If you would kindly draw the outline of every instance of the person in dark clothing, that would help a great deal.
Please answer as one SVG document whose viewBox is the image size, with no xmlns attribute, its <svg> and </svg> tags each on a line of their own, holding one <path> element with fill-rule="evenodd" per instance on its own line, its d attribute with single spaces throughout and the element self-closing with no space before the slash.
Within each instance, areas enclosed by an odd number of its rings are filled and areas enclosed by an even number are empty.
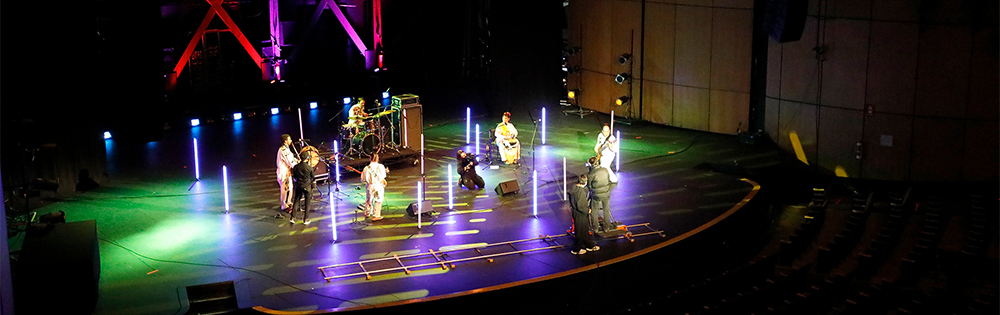
<svg viewBox="0 0 1000 315">
<path fill-rule="evenodd" d="M 590 215 L 591 226 L 595 231 L 602 232 L 614 231 L 617 228 L 611 215 L 609 204 L 611 185 L 610 175 L 607 169 L 599 165 L 596 157 L 591 157 L 588 162 L 591 169 L 588 178 L 588 186 L 591 196 L 591 201 L 590 208 L 595 211 Z M 596 212 L 599 205 L 601 207 L 603 215 L 603 227 L 599 223 L 599 217 Z"/>
<path fill-rule="evenodd" d="M 596 244 L 590 234 L 589 217 L 590 213 L 589 202 L 589 192 L 587 188 L 588 177 L 585 173 L 579 177 L 578 183 L 568 189 L 569 199 L 574 225 L 574 244 L 571 253 L 578 255 L 586 253 L 588 251 L 596 251 L 600 249 Z"/>
<path fill-rule="evenodd" d="M 303 212 L 303 223 L 308 225 L 312 221 L 308 219 L 309 209 L 309 205 L 312 198 L 312 186 L 315 175 L 315 167 L 319 161 L 318 155 L 314 152 L 308 151 L 307 158 L 304 160 L 308 163 L 298 163 L 292 168 L 293 186 L 294 193 L 293 200 L 293 210 L 289 220 L 291 224 L 295 224 L 295 208 Z"/>
<path fill-rule="evenodd" d="M 476 173 L 476 167 L 479 163 L 476 158 L 477 157 L 468 154 L 462 150 L 459 150 L 456 157 L 457 163 L 457 171 L 460 176 L 460 184 L 471 190 L 485 188 L 485 183 L 482 177 Z"/>
</svg>

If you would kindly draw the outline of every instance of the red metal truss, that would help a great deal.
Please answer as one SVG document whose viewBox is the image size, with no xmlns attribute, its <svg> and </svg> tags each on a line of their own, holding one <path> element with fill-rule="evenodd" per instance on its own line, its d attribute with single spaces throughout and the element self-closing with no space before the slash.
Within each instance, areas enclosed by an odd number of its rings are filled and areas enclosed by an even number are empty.
<svg viewBox="0 0 1000 315">
<path fill-rule="evenodd" d="M 369 50 L 361 39 L 335 1 L 331 0 L 322 0 L 313 15 L 308 26 L 307 30 L 311 30 L 315 26 L 319 19 L 323 10 L 330 9 L 335 15 L 342 26 L 354 43 L 361 54 L 365 54 Z"/>
<path fill-rule="evenodd" d="M 254 46 L 249 42 L 229 15 L 221 6 L 223 0 L 206 0 L 210 5 L 209 10 L 178 61 L 177 65 L 174 68 L 168 84 L 172 87 L 176 85 L 176 81 L 186 65 L 195 48 L 205 32 L 213 18 L 217 15 L 224 22 L 228 29 L 236 38 L 254 61 L 258 68 L 262 67 L 262 59 Z"/>
</svg>

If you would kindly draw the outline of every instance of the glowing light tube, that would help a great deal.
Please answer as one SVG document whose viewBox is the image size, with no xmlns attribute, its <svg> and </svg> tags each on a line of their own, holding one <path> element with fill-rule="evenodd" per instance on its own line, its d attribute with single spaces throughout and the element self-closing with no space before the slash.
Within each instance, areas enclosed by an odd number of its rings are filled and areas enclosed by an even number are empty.
<svg viewBox="0 0 1000 315">
<path fill-rule="evenodd" d="M 543 145 L 546 144 L 546 126 L 547 122 L 546 113 L 546 109 L 544 106 L 542 109 L 542 127 L 541 138 L 541 142 Z"/>
<path fill-rule="evenodd" d="M 305 138 L 304 135 L 302 121 L 302 109 L 300 108 L 298 108 L 298 115 L 300 131 L 300 139 L 304 139 Z"/>
<path fill-rule="evenodd" d="M 466 129 L 466 144 L 470 144 L 470 134 L 471 114 L 471 108 L 467 106 L 467 110 Z"/>
<path fill-rule="evenodd" d="M 421 155 L 420 153 L 421 176 L 425 176 L 424 167 L 424 150 L 425 152 L 424 143 L 424 134 L 421 133 Z"/>
<path fill-rule="evenodd" d="M 331 212 L 331 216 L 332 236 L 333 242 L 336 242 L 338 238 L 337 231 L 337 223 L 336 219 L 337 215 L 336 208 L 336 203 L 333 194 L 328 194 L 329 201 Z"/>
<path fill-rule="evenodd" d="M 450 163 L 448 166 L 448 209 L 453 209 L 453 177 L 452 166 Z"/>
<path fill-rule="evenodd" d="M 339 163 L 339 143 L 338 141 L 334 141 L 334 149 L 335 171 L 335 181 L 337 185 L 339 189 L 340 178 Z"/>
<path fill-rule="evenodd" d="M 422 227 L 422 209 L 421 211 L 423 197 L 422 199 L 422 182 L 418 181 L 417 184 L 417 199 L 416 204 L 417 208 L 418 228 L 419 229 L 423 228 Z"/>
<path fill-rule="evenodd" d="M 533 216 L 537 217 L 537 191 L 538 187 L 537 182 L 537 170 L 535 170 L 534 169 L 532 178 L 533 184 L 533 194 L 532 198 L 533 206 Z"/>
<path fill-rule="evenodd" d="M 193 138 L 194 156 L 194 162 L 195 174 L 196 180 L 200 181 L 200 169 L 199 162 L 198 149 L 198 145 L 197 138 Z"/>
<path fill-rule="evenodd" d="M 475 150 L 475 155 L 479 156 L 480 152 L 480 128 L 479 124 L 475 124 L 475 132 L 476 136 L 475 145 L 476 145 Z"/>
<path fill-rule="evenodd" d="M 229 192 L 228 187 L 228 179 L 227 168 L 224 164 L 222 171 L 223 171 L 224 187 L 224 192 L 225 212 L 229 214 L 230 208 Z"/>
<path fill-rule="evenodd" d="M 567 188 L 568 190 L 567 181 L 566 160 L 565 156 L 564 158 L 563 156 L 563 180 L 564 184 L 563 191 L 563 200 L 566 201 L 568 200 L 567 195 Z"/>
<path fill-rule="evenodd" d="M 622 140 L 620 135 L 620 131 L 616 131 L 616 139 L 618 142 L 616 146 L 618 147 L 618 152 L 616 155 L 615 159 L 616 165 L 615 170 L 616 172 L 620 171 L 621 151 L 621 142 Z"/>
</svg>

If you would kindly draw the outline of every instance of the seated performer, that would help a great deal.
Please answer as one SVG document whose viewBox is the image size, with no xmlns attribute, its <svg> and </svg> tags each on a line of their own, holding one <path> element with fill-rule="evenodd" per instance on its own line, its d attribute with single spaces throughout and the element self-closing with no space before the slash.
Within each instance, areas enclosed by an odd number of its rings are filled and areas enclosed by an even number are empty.
<svg viewBox="0 0 1000 315">
<path fill-rule="evenodd" d="M 459 150 L 456 157 L 457 163 L 457 171 L 460 176 L 460 184 L 466 186 L 468 189 L 473 190 L 477 188 L 481 189 L 485 188 L 485 183 L 482 177 L 476 173 L 476 167 L 479 163 L 475 156 L 471 156 L 462 150 Z"/>
<path fill-rule="evenodd" d="M 614 136 L 608 124 L 604 124 L 602 131 L 598 136 L 598 140 L 594 149 L 599 161 L 600 166 L 607 169 L 611 183 L 618 183 L 618 176 L 611 170 L 611 166 L 614 161 L 619 150 L 619 146 L 618 139 Z"/>
<path fill-rule="evenodd" d="M 369 116 L 365 111 L 365 102 L 363 98 L 359 98 L 357 103 L 350 108 L 348 115 L 349 121 L 347 126 L 353 129 L 353 133 L 356 134 L 363 128 L 364 124 L 364 118 Z"/>
<path fill-rule="evenodd" d="M 496 142 L 501 159 L 507 164 L 516 164 L 520 157 L 520 144 L 517 138 L 518 133 L 515 127 L 510 122 L 510 113 L 506 111 L 503 115 L 503 121 L 497 125 L 495 130 Z"/>
</svg>

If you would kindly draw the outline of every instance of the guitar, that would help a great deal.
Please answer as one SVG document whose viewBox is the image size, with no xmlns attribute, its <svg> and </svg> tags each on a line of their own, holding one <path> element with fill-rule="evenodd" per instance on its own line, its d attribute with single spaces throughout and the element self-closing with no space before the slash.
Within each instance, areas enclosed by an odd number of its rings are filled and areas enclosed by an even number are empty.
<svg viewBox="0 0 1000 315">
<path fill-rule="evenodd" d="M 345 166 L 345 169 L 358 173 L 358 174 L 363 176 L 363 172 L 356 169 L 350 166 Z M 385 179 L 382 179 L 382 184 L 383 186 L 387 186 L 387 183 Z"/>
<path fill-rule="evenodd" d="M 604 142 L 600 145 L 596 151 L 597 155 L 596 156 L 598 163 L 601 163 L 598 161 L 600 161 L 602 157 L 602 153 L 605 147 L 605 146 L 609 144 L 609 142 L 613 144 L 613 142 L 610 142 L 611 137 L 612 139 L 612 134 L 609 134 L 606 138 Z"/>
</svg>

